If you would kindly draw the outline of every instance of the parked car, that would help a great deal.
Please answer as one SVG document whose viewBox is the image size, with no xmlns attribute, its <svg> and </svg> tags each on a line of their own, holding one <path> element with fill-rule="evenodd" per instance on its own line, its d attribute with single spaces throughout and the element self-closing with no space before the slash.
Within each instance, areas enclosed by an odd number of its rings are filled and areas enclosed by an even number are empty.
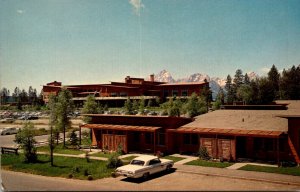
<svg viewBox="0 0 300 192">
<path fill-rule="evenodd" d="M 138 178 L 142 177 L 146 180 L 149 176 L 149 175 L 163 171 L 169 171 L 174 164 L 175 163 L 171 160 L 165 159 L 161 159 L 156 156 L 148 155 L 143 155 L 133 159 L 130 163 L 130 164 L 117 168 L 115 172 L 115 176 L 119 176 L 122 175 L 126 177 L 134 178 Z"/>
<path fill-rule="evenodd" d="M 12 118 L 6 118 L 1 120 L 0 121 L 2 123 L 13 123 L 14 121 L 14 119 Z"/>
<path fill-rule="evenodd" d="M 5 135 L 16 134 L 17 133 L 19 129 L 17 128 L 12 127 L 9 127 L 1 129 L 0 133 L 1 131 L 1 135 Z"/>
</svg>

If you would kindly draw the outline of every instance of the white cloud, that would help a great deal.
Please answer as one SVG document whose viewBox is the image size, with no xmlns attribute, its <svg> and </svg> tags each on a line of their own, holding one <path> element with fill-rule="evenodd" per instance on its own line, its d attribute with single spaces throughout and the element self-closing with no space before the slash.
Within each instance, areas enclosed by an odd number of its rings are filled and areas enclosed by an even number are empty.
<svg viewBox="0 0 300 192">
<path fill-rule="evenodd" d="M 142 0 L 129 0 L 129 2 L 133 7 L 135 14 L 137 14 L 139 17 L 140 13 L 140 10 L 145 7 L 143 3 L 142 5 Z"/>
<path fill-rule="evenodd" d="M 25 11 L 21 9 L 17 9 L 19 10 L 15 11 L 19 14 L 23 14 Z"/>
</svg>

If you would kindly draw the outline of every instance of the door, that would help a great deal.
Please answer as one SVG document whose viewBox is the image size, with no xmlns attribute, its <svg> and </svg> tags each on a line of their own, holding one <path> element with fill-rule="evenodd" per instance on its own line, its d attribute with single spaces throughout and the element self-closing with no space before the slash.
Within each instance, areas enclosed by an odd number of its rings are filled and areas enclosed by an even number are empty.
<svg viewBox="0 0 300 192">
<path fill-rule="evenodd" d="M 123 152 L 127 153 L 128 152 L 127 147 L 127 139 L 126 135 L 115 135 L 114 140 L 115 144 L 114 145 L 115 149 L 114 149 L 115 151 L 118 150 L 119 145 L 121 147 L 122 147 Z"/>
<path fill-rule="evenodd" d="M 231 154 L 231 140 L 227 139 L 219 139 L 218 142 L 218 157 L 220 158 L 222 157 L 223 159 L 230 160 L 232 155 Z"/>
</svg>

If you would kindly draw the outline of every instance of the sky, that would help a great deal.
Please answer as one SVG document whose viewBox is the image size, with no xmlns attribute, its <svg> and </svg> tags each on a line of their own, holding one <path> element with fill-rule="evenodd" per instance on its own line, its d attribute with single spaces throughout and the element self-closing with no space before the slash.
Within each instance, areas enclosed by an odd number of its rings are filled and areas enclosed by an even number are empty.
<svg viewBox="0 0 300 192">
<path fill-rule="evenodd" d="M 126 76 L 147 78 L 151 73 L 155 74 L 165 69 L 171 73 L 174 78 L 182 78 L 195 73 L 205 73 L 212 77 L 219 77 L 224 78 L 229 74 L 233 76 L 237 69 L 241 69 L 244 73 L 252 71 L 264 75 L 273 64 L 280 70 L 287 69 L 300 64 L 300 0 L 130 0 L 0 0 L 0 87 L 8 87 L 12 93 L 16 86 L 27 90 L 30 85 L 40 90 L 44 84 L 55 80 L 67 85 L 78 84 L 108 83 L 112 81 L 123 81 Z"/>
</svg>

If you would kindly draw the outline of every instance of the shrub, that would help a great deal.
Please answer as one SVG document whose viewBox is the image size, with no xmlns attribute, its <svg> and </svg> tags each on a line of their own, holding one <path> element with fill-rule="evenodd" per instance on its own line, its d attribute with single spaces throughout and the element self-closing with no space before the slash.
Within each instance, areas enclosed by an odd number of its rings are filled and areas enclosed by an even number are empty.
<svg viewBox="0 0 300 192">
<path fill-rule="evenodd" d="M 93 180 L 93 179 L 92 175 L 88 175 L 88 180 Z"/>
<path fill-rule="evenodd" d="M 199 158 L 205 160 L 211 159 L 210 158 L 210 157 L 206 147 L 202 146 L 200 146 L 199 153 Z"/>
<path fill-rule="evenodd" d="M 36 149 L 35 144 L 36 142 L 34 138 L 35 134 L 34 125 L 30 122 L 26 122 L 23 128 L 19 130 L 17 134 L 15 135 L 15 139 L 14 141 L 19 144 L 20 144 L 24 152 L 25 158 L 25 162 L 27 162 L 31 163 L 36 162 L 37 158 Z"/>
<path fill-rule="evenodd" d="M 84 172 L 85 177 L 86 176 L 90 175 L 88 169 L 85 169 Z"/>
<path fill-rule="evenodd" d="M 70 134 L 69 136 L 70 144 L 74 146 L 77 145 L 78 141 L 78 138 L 76 132 L 75 134 L 75 130 L 73 130 Z"/>
<path fill-rule="evenodd" d="M 68 176 L 68 178 L 73 178 L 73 174 L 71 172 Z"/>
<path fill-rule="evenodd" d="M 119 154 L 115 152 L 113 154 L 112 152 L 108 160 L 106 165 L 108 169 L 109 168 L 116 168 L 123 165 L 123 163 L 121 159 L 119 159 Z"/>
</svg>

